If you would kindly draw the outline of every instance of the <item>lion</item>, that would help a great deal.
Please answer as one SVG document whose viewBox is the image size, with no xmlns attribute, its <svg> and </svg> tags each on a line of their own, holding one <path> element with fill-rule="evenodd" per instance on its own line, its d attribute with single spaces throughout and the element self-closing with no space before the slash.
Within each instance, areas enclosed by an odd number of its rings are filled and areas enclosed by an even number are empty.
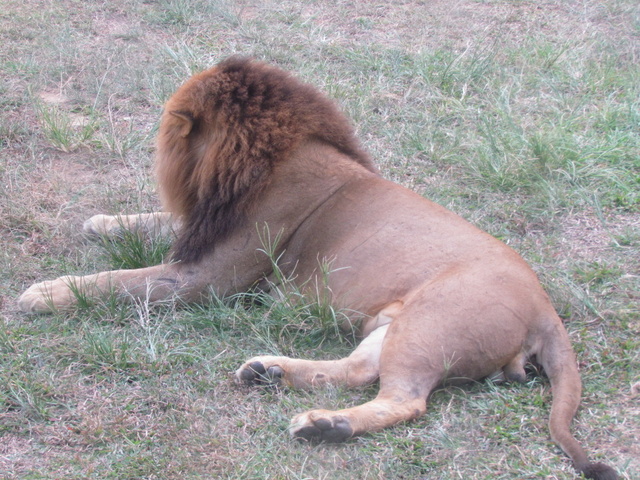
<svg viewBox="0 0 640 480">
<path fill-rule="evenodd" d="M 97 215 L 85 222 L 84 231 L 109 236 L 124 228 L 152 233 L 176 231 L 169 262 L 151 267 L 63 277 L 30 286 L 17 301 L 24 312 L 45 312 L 73 307 L 79 295 L 90 298 L 115 293 L 124 298 L 157 301 L 178 297 L 195 302 L 210 294 L 222 297 L 270 285 L 274 264 L 263 252 L 262 226 L 279 234 L 273 257 L 279 258 L 279 268 L 310 295 L 325 283 L 334 306 L 353 313 L 348 321 L 363 339 L 350 356 L 339 360 L 314 361 L 277 356 L 255 356 L 235 371 L 236 381 L 248 384 L 272 383 L 300 389 L 332 384 L 353 387 L 380 382 L 377 397 L 361 405 L 335 411 L 316 409 L 294 416 L 289 429 L 292 438 L 317 442 L 340 442 L 425 415 L 429 394 L 445 382 L 459 383 L 487 378 L 516 382 L 525 381 L 525 363 L 535 358 L 549 377 L 554 394 L 549 423 L 552 438 L 587 478 L 606 480 L 619 478 L 610 466 L 591 462 L 569 429 L 580 402 L 581 382 L 568 333 L 533 271 L 515 251 L 452 212 L 399 185 L 383 178 L 356 138 L 353 127 L 335 104 L 313 87 L 275 67 L 248 58 L 232 57 L 187 80 L 166 103 L 157 140 L 156 176 L 164 212 L 116 217 Z M 330 260 L 334 269 L 327 281 L 319 263 Z"/>
</svg>

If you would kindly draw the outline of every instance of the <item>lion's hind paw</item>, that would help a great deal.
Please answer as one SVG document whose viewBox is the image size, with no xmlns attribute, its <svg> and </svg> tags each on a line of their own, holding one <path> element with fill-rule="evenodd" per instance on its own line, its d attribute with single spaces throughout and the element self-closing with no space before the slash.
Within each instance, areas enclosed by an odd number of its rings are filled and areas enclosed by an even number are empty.
<svg viewBox="0 0 640 480">
<path fill-rule="evenodd" d="M 327 443 L 338 443 L 343 442 L 353 436 L 353 430 L 347 417 L 324 410 L 313 410 L 294 417 L 289 428 L 289 432 L 294 439 L 314 443 L 326 442 Z"/>
<path fill-rule="evenodd" d="M 284 376 L 284 370 L 278 365 L 265 366 L 266 362 L 258 357 L 247 362 L 236 371 L 236 379 L 241 383 L 253 385 L 280 385 Z"/>
</svg>

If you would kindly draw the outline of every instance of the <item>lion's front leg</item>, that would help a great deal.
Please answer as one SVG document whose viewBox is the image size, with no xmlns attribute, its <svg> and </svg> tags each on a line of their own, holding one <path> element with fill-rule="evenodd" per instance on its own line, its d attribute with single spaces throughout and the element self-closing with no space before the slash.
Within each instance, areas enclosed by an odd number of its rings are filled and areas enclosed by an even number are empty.
<svg viewBox="0 0 640 480">
<path fill-rule="evenodd" d="M 100 214 L 96 215 L 84 222 L 83 229 L 84 233 L 89 235 L 110 236 L 114 237 L 120 235 L 123 230 L 139 233 L 150 236 L 158 236 L 173 237 L 180 228 L 180 220 L 170 212 L 155 212 L 146 214 L 122 215 L 113 216 Z"/>
<path fill-rule="evenodd" d="M 18 306 L 23 312 L 38 313 L 44 313 L 72 308 L 81 302 L 87 302 L 113 294 L 126 298 L 145 299 L 153 302 L 179 295 L 193 296 L 195 292 L 203 291 L 204 287 L 192 272 L 182 272 L 177 264 L 168 264 L 149 267 L 140 269 L 107 271 L 85 276 L 64 276 L 53 280 L 37 283 L 28 288 L 20 297 L 18 301 Z"/>
</svg>

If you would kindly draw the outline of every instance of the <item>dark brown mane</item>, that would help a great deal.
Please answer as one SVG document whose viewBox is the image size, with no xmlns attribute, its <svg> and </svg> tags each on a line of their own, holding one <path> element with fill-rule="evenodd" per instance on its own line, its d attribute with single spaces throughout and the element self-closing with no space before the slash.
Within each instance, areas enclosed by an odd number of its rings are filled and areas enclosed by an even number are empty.
<svg viewBox="0 0 640 480">
<path fill-rule="evenodd" d="M 166 104 L 158 138 L 157 175 L 165 209 L 183 217 L 183 230 L 174 245 L 173 259 L 185 262 L 194 262 L 244 221 L 245 214 L 267 184 L 274 164 L 287 159 L 289 154 L 303 141 L 313 139 L 328 143 L 371 171 L 376 171 L 368 155 L 362 150 L 349 122 L 334 103 L 313 87 L 274 67 L 245 58 L 233 57 L 189 79 Z"/>
</svg>

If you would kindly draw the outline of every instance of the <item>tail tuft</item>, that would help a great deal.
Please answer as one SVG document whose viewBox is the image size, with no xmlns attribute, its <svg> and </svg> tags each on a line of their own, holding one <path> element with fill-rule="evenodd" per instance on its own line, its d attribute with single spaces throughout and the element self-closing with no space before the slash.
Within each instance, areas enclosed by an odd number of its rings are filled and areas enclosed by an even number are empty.
<svg viewBox="0 0 640 480">
<path fill-rule="evenodd" d="M 582 472 L 586 478 L 596 480 L 616 480 L 619 478 L 616 472 L 610 467 L 602 463 L 591 463 L 586 466 L 582 471 Z"/>
</svg>

